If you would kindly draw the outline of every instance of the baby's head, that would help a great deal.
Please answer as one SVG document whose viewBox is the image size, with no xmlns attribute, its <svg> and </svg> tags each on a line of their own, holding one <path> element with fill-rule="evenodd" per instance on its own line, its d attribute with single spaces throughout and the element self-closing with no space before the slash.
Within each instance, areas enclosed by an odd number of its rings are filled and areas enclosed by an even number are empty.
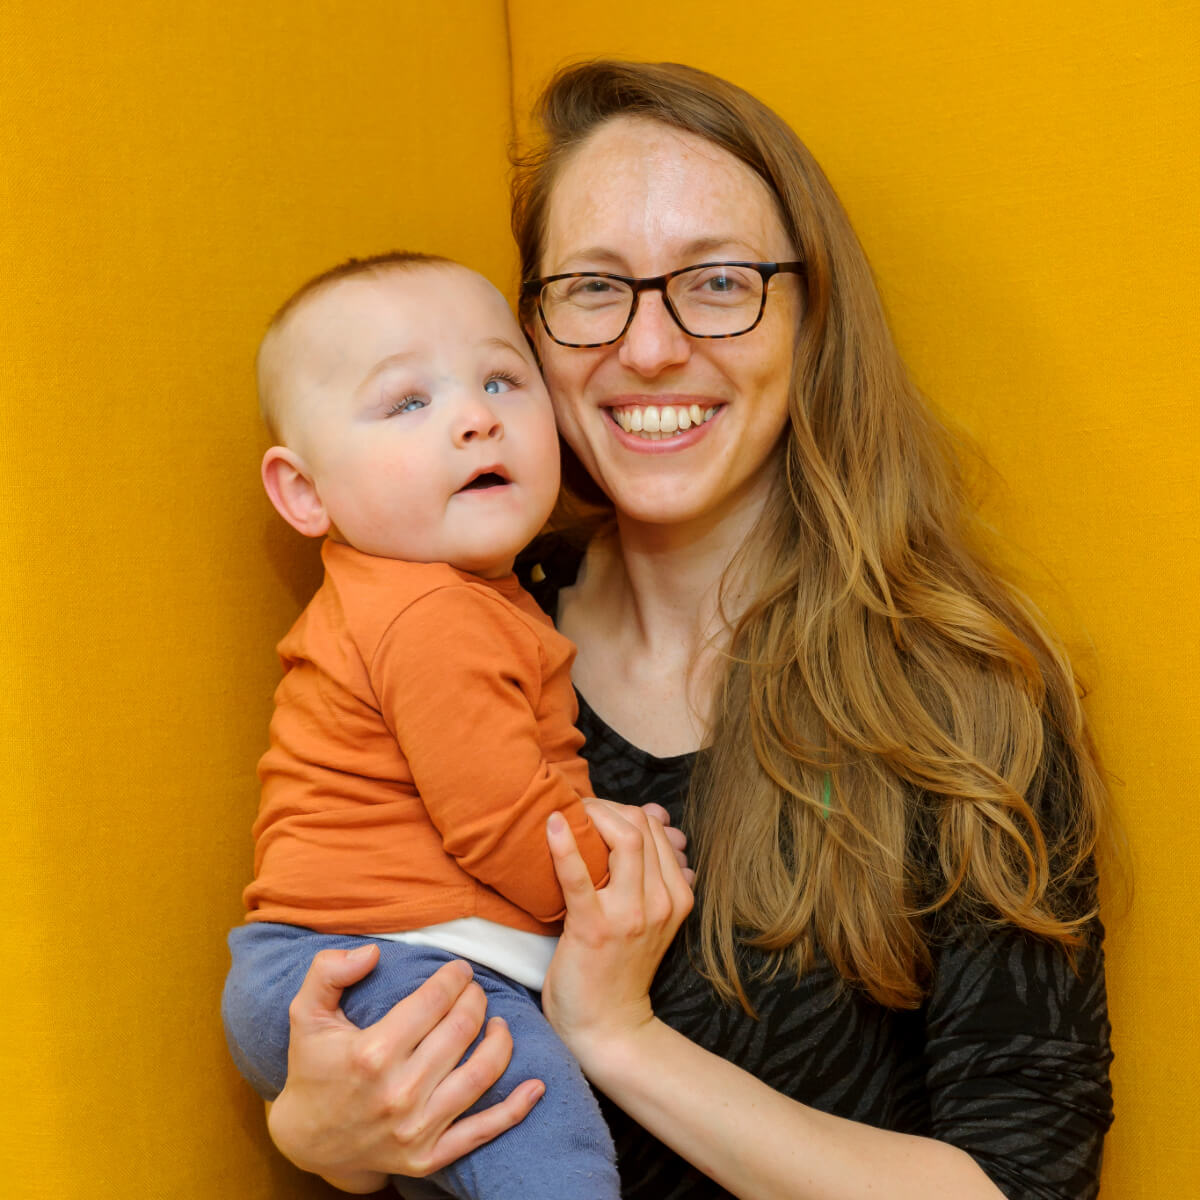
<svg viewBox="0 0 1200 1200">
<path fill-rule="evenodd" d="M 508 573 L 516 553 L 538 532 L 554 504 L 559 482 L 558 443 L 549 399 L 530 350 L 501 294 L 480 275 L 448 260 L 413 254 L 391 254 L 345 264 L 310 281 L 285 304 L 268 328 L 257 357 L 260 407 L 276 444 L 264 456 L 261 475 L 272 504 L 291 525 L 308 536 L 328 535 L 373 556 L 446 564 L 490 578 Z"/>
</svg>

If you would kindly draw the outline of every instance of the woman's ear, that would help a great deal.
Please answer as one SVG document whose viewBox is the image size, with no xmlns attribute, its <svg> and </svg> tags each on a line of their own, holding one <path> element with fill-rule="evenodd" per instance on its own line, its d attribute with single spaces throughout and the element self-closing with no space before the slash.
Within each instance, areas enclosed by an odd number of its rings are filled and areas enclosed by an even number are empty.
<svg viewBox="0 0 1200 1200">
<path fill-rule="evenodd" d="M 322 502 L 311 474 L 303 459 L 284 446 L 272 446 L 264 456 L 261 469 L 263 484 L 271 503 L 284 519 L 302 534 L 311 537 L 322 537 L 328 532 L 331 522 Z"/>
</svg>

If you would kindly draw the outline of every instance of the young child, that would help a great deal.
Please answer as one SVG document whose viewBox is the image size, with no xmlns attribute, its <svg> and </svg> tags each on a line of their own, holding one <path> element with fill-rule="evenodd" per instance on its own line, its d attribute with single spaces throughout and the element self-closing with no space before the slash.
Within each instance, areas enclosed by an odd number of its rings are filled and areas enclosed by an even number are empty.
<svg viewBox="0 0 1200 1200">
<path fill-rule="evenodd" d="M 565 907 L 545 840 L 546 817 L 557 810 L 568 820 L 596 884 L 606 880 L 608 849 L 587 817 L 580 797 L 591 795 L 569 673 L 574 651 L 511 573 L 515 555 L 542 528 L 560 483 L 558 447 L 550 401 L 526 342 L 501 295 L 479 275 L 447 260 L 398 253 L 337 267 L 302 287 L 273 320 L 258 354 L 259 399 L 274 439 L 261 468 L 272 505 L 302 534 L 323 538 L 324 583 L 278 648 L 284 666 L 261 776 L 254 882 L 246 889 L 247 921 L 229 936 L 233 960 L 223 1007 L 242 1074 L 269 1100 L 286 1080 L 289 1004 L 318 950 L 378 943 L 380 962 L 342 1001 L 348 1019 L 365 1028 L 452 957 L 470 958 L 492 1015 L 506 1018 L 515 1046 L 509 1069 L 478 1107 L 493 1104 L 526 1077 L 544 1081 L 548 1095 L 520 1125 L 431 1178 L 455 1196 L 602 1200 L 620 1195 L 613 1148 L 596 1102 L 577 1065 L 544 1019 L 536 1001 Z"/>
</svg>

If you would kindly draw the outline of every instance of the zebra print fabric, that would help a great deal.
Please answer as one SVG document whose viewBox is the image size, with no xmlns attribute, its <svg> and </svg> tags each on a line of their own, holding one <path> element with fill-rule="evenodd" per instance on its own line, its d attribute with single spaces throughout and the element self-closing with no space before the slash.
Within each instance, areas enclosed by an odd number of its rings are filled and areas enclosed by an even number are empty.
<svg viewBox="0 0 1200 1200">
<path fill-rule="evenodd" d="M 677 938 L 657 974 L 651 995 L 656 1015 L 700 1045 L 753 1073 L 771 1087 L 809 1106 L 885 1129 L 936 1137 L 969 1152 L 1010 1200 L 1086 1200 L 1097 1195 L 1102 1142 L 1113 1116 L 1108 1070 L 1111 1059 L 1102 951 L 1103 930 L 1097 922 L 1073 969 L 1060 950 L 1008 928 L 953 927 L 939 937 L 931 989 L 922 1009 L 904 1012 L 882 1008 L 857 989 L 848 988 L 823 958 L 802 978 L 759 979 L 748 987 L 759 1021 L 721 1003 L 690 963 L 684 934 Z M 661 803 L 679 824 L 694 756 L 658 759 L 633 746 L 602 722 L 581 697 L 580 725 L 596 794 L 629 804 Z M 730 1195 L 601 1098 L 618 1150 L 624 1198 L 635 1200 L 710 1200 Z M 536 557 L 547 577 L 529 586 L 547 611 L 554 614 L 558 589 L 573 581 L 580 556 L 561 549 L 548 554 L 544 544 Z"/>
</svg>

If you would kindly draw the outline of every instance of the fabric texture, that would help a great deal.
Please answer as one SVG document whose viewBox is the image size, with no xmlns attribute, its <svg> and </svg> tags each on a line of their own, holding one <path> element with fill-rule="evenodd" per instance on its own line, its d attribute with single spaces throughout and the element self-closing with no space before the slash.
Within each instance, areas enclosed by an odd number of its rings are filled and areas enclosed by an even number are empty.
<svg viewBox="0 0 1200 1200">
<path fill-rule="evenodd" d="M 887 1010 L 844 982 L 822 954 L 804 976 L 753 974 L 768 963 L 756 950 L 745 949 L 749 994 L 760 1020 L 722 1003 L 693 966 L 687 950 L 699 920 L 695 909 L 661 964 L 650 995 L 657 1016 L 698 1044 L 749 1071 L 781 1093 L 817 1109 L 886 1129 L 936 1137 L 968 1152 L 1010 1200 L 1086 1200 L 1097 1195 L 1102 1142 L 1113 1113 L 1108 1071 L 1111 1058 L 1101 927 L 1097 921 L 1073 971 L 1060 950 L 1016 931 L 956 923 L 939 932 L 930 993 L 918 1011 Z M 657 759 L 609 728 L 581 697 L 579 718 L 592 780 L 600 795 L 628 804 L 661 803 L 687 833 L 683 808 L 696 755 Z M 616 1143 L 624 1196 L 631 1200 L 713 1200 L 728 1194 L 601 1097 L 601 1103 Z M 528 572 L 536 562 L 545 578 L 530 588 L 549 613 L 556 611 L 558 590 L 574 581 L 580 553 L 557 543 L 542 543 L 517 568 Z M 1067 782 L 1050 776 L 1043 786 L 1061 790 Z"/>
<path fill-rule="evenodd" d="M 471 1112 L 497 1103 L 524 1079 L 538 1078 L 546 1085 L 546 1094 L 520 1125 L 421 1182 L 395 1177 L 393 1188 L 408 1199 L 448 1195 L 466 1200 L 618 1200 L 619 1184 L 612 1141 L 594 1096 L 576 1061 L 546 1021 L 533 993 L 498 974 L 477 965 L 474 977 L 486 994 L 489 1017 L 503 1016 L 513 1035 L 514 1053 L 502 1077 L 482 1096 Z M 352 949 L 370 941 L 361 937 L 318 933 L 292 926 L 260 922 L 236 927 L 228 937 L 232 960 L 221 1007 L 228 1041 L 239 1070 L 265 1099 L 274 1099 L 286 1079 L 289 1035 L 288 1008 L 315 954 L 324 948 Z M 345 991 L 341 1005 L 348 1018 L 361 1027 L 374 1023 L 454 955 L 434 948 L 382 941 L 379 963 L 366 979 Z"/>
<path fill-rule="evenodd" d="M 414 564 L 367 555 L 329 540 L 322 548 L 325 581 L 278 648 L 286 672 L 276 692 L 270 747 L 260 761 L 261 807 L 255 826 L 255 881 L 244 891 L 249 920 L 278 922 L 338 933 L 399 932 L 473 915 L 533 933 L 553 934 L 564 911 L 545 838 L 544 821 L 555 810 L 568 819 L 596 883 L 607 877 L 607 847 L 588 820 L 580 797 L 592 794 L 573 721 L 577 711 L 569 673 L 574 650 L 515 579 L 485 580 L 442 564 Z"/>
</svg>

